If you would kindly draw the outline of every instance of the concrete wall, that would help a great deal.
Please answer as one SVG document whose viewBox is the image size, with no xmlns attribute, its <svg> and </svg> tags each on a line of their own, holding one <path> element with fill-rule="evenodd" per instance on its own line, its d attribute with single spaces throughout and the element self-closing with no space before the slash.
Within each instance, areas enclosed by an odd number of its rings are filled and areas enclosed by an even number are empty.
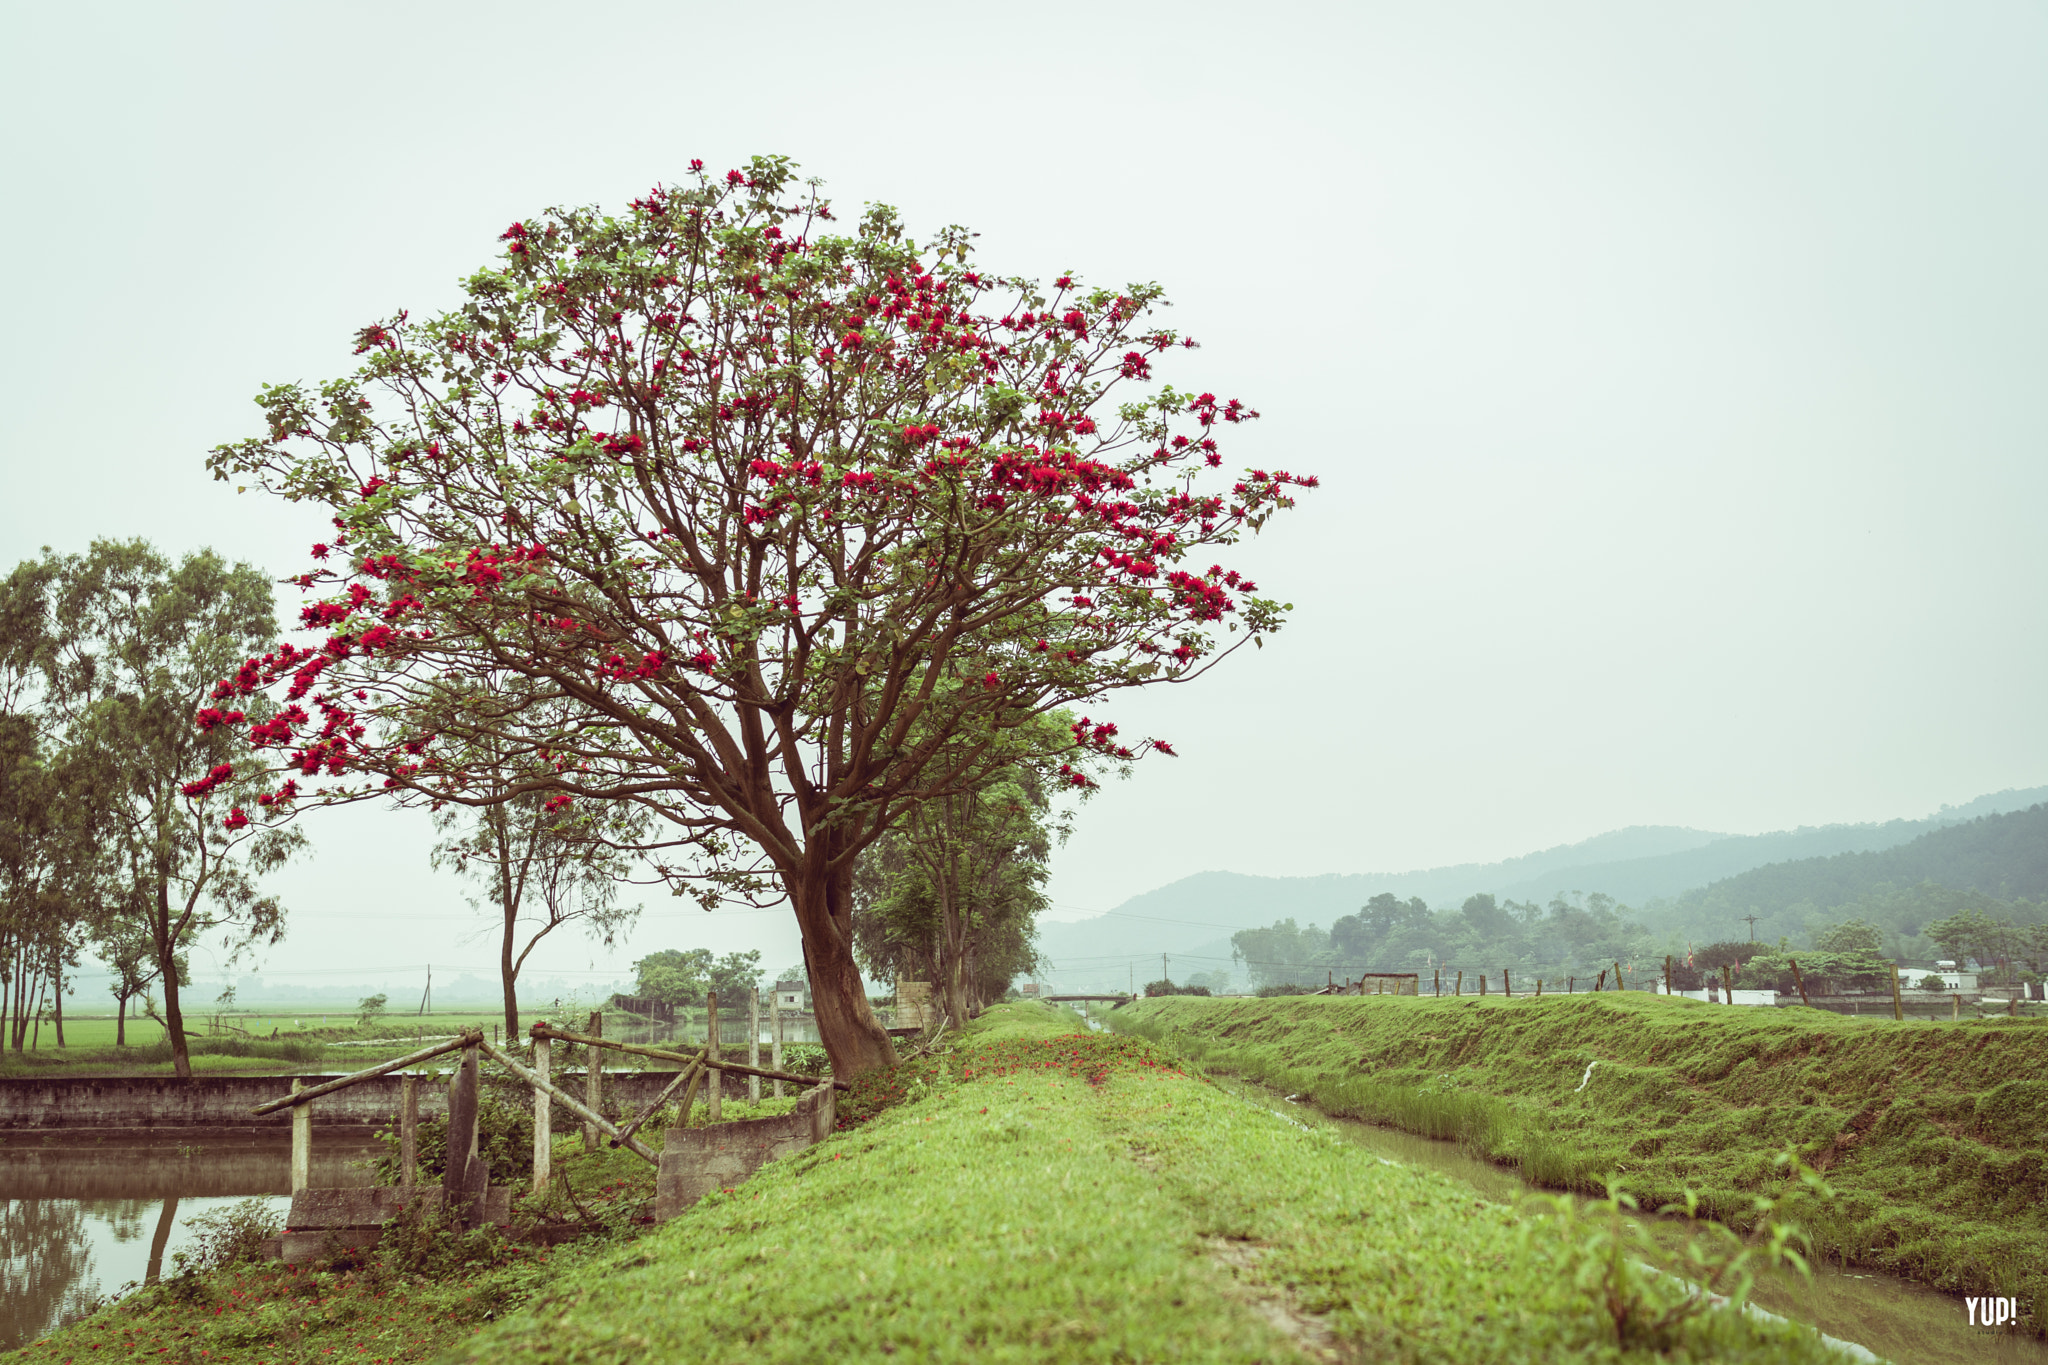
<svg viewBox="0 0 2048 1365">
<path fill-rule="evenodd" d="M 1688 998 L 1716 1003 L 1730 1003 L 1740 1006 L 1776 1006 L 1779 993 L 1775 989 L 1761 990 L 1738 988 L 1733 990 L 1731 1000 L 1723 1001 L 1723 996 L 1729 994 L 1717 988 L 1711 995 L 1705 990 L 1673 992 L 1674 994 Z"/>
<path fill-rule="evenodd" d="M 803 1150 L 830 1135 L 836 1128 L 836 1093 L 828 1082 L 806 1091 L 790 1113 L 769 1118 L 733 1122 L 699 1128 L 673 1128 L 666 1130 L 657 1179 L 655 1217 L 662 1221 L 679 1215 L 713 1191 L 737 1187 L 769 1160 Z"/>
<path fill-rule="evenodd" d="M 108 1128 L 275 1128 L 281 1136 L 289 1134 L 289 1110 L 255 1118 L 249 1112 L 254 1106 L 290 1093 L 292 1077 L 224 1075 L 181 1080 L 169 1077 L 0 1077 L 0 1131 Z M 401 1076 L 394 1074 L 369 1079 L 313 1102 L 313 1126 L 382 1124 L 395 1121 L 402 1088 Z M 605 1079 L 605 1104 L 638 1110 L 673 1079 L 676 1072 L 608 1072 Z M 420 1113 L 424 1120 L 447 1112 L 446 1080 L 432 1077 L 420 1087 Z M 580 1099 L 583 1094 L 582 1072 L 556 1071 L 556 1079 Z M 301 1076 L 309 1087 L 337 1078 L 331 1075 Z"/>
</svg>

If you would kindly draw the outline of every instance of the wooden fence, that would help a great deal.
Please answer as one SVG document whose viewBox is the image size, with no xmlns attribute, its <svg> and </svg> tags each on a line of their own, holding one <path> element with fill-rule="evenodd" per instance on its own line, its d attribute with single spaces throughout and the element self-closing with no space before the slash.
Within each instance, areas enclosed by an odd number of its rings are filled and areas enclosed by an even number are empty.
<svg viewBox="0 0 2048 1365">
<path fill-rule="evenodd" d="M 785 1083 L 828 1090 L 849 1088 L 843 1082 L 780 1070 L 780 1031 L 773 1042 L 773 1067 L 759 1066 L 759 1026 L 749 1035 L 749 1063 L 726 1060 L 719 1048 L 715 995 L 710 1013 L 712 1035 L 697 1053 L 684 1053 L 603 1038 L 601 1013 L 591 1014 L 588 1033 L 570 1032 L 540 1020 L 531 1026 L 532 1063 L 521 1062 L 476 1029 L 312 1088 L 294 1079 L 291 1093 L 253 1107 L 256 1117 L 288 1109 L 292 1119 L 290 1231 L 276 1250 L 288 1261 L 318 1255 L 337 1237 L 347 1245 L 367 1245 L 396 1208 L 426 1197 L 462 1226 L 504 1220 L 505 1190 L 493 1200 L 488 1171 L 478 1155 L 478 1112 L 481 1058 L 487 1057 L 529 1088 L 534 1101 L 533 1193 L 543 1192 L 551 1180 L 553 1106 L 559 1105 L 581 1121 L 586 1151 L 608 1140 L 660 1168 L 664 1159 L 635 1135 L 681 1091 L 680 1111 L 686 1124 L 700 1086 L 705 1087 L 709 1123 L 721 1123 L 722 1079 L 727 1072 L 746 1081 L 751 1098 L 758 1099 L 761 1080 L 771 1080 L 779 1096 Z M 397 1193 L 315 1190 L 311 1186 L 313 1105 L 327 1095 L 458 1051 L 462 1056 L 451 1083 L 445 1167 L 438 1191 L 418 1190 L 418 1074 L 404 1074 L 398 1118 L 400 1179 Z M 627 1122 L 614 1123 L 602 1113 L 603 1062 L 605 1049 L 682 1065 L 674 1079 Z M 551 1072 L 551 1047 L 556 1041 L 585 1048 L 584 1094 L 580 1099 L 557 1084 Z"/>
</svg>

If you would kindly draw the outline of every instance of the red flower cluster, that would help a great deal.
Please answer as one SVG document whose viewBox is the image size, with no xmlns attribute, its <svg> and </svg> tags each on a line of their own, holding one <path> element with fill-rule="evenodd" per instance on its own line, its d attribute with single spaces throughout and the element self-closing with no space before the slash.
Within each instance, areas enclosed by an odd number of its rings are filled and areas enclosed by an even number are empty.
<svg viewBox="0 0 2048 1365">
<path fill-rule="evenodd" d="M 203 797 L 233 777 L 233 765 L 223 763 L 213 767 L 205 778 L 182 785 L 180 790 L 186 797 Z"/>
</svg>

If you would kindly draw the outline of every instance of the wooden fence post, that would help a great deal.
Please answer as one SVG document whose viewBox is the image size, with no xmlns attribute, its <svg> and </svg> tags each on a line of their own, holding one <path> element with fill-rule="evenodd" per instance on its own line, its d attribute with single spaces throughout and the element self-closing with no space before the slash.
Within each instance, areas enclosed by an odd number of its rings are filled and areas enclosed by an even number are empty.
<svg viewBox="0 0 2048 1365">
<path fill-rule="evenodd" d="M 777 999 L 771 1006 L 771 1068 L 778 1071 L 784 1069 L 783 1054 L 783 1033 L 782 1010 Z M 779 1079 L 772 1082 L 774 1098 L 782 1098 L 784 1093 L 784 1083 Z"/>
<path fill-rule="evenodd" d="M 312 1141 L 311 1122 L 312 1100 L 293 1107 L 291 1119 L 291 1144 L 290 1171 L 292 1191 L 295 1195 L 310 1187 L 311 1145 Z M 294 1078 L 290 1088 L 295 1095 L 306 1087 L 302 1079 Z"/>
<path fill-rule="evenodd" d="M 586 1047 L 585 1107 L 595 1113 L 602 1113 L 602 1053 L 600 1049 Z M 602 1135 L 594 1124 L 587 1121 L 583 1124 L 584 1151 L 589 1152 L 598 1151 Z M 602 1037 L 602 1011 L 593 1011 L 590 1016 L 588 1032 L 590 1037 Z"/>
<path fill-rule="evenodd" d="M 1803 977 L 1798 967 L 1795 959 L 1788 959 L 1795 981 L 1803 1005 L 1810 1007 L 1810 1001 L 1803 983 Z"/>
<path fill-rule="evenodd" d="M 707 1053 L 713 1060 L 722 1060 L 719 1023 L 717 993 L 707 992 Z M 709 1122 L 715 1124 L 722 1120 L 722 1072 L 714 1067 L 708 1078 L 707 1109 Z"/>
<path fill-rule="evenodd" d="M 1479 993 L 1483 998 L 1488 992 L 1488 976 L 1484 973 L 1478 973 Z"/>
<path fill-rule="evenodd" d="M 1617 960 L 1614 965 L 1614 971 L 1616 979 L 1618 991 L 1626 989 L 1621 968 Z"/>
<path fill-rule="evenodd" d="M 1537 998 L 1541 997 L 1543 986 L 1542 978 L 1538 978 L 1536 982 L 1536 989 L 1535 994 Z"/>
<path fill-rule="evenodd" d="M 536 1088 L 533 1092 L 534 1124 L 532 1192 L 537 1195 L 545 1191 L 551 1179 L 552 1134 L 551 1127 L 552 1101 L 545 1091 Z M 535 1072 L 543 1079 L 550 1079 L 551 1053 L 551 1040 L 543 1035 L 534 1035 L 533 1040 L 533 1064 Z M 540 1020 L 537 1026 L 546 1028 L 546 1020 Z"/>
<path fill-rule="evenodd" d="M 1507 969 L 1503 969 L 1503 992 L 1505 996 L 1512 998 L 1512 993 L 1510 977 Z"/>
<path fill-rule="evenodd" d="M 750 1066 L 759 1067 L 759 996 L 758 985 L 748 987 L 748 1002 L 749 1027 L 748 1060 Z M 760 1077 L 750 1075 L 747 1081 L 748 1103 L 758 1105 L 760 1098 Z"/>
<path fill-rule="evenodd" d="M 1604 991 L 1604 985 L 1606 973 L 1606 969 L 1602 969 L 1596 979 L 1595 994 Z"/>
<path fill-rule="evenodd" d="M 1891 982 L 1895 1021 L 1903 1021 L 1903 1014 L 1898 970 L 1895 962 L 1891 968 Z"/>
<path fill-rule="evenodd" d="M 1664 982 L 1664 992 L 1668 997 L 1672 992 L 1672 977 L 1673 959 L 1671 955 L 1665 955 L 1663 976 Z"/>
<path fill-rule="evenodd" d="M 1568 974 L 1568 994 L 1574 993 L 1575 987 L 1575 977 Z"/>
<path fill-rule="evenodd" d="M 1454 996 L 1461 996 L 1462 992 L 1462 969 L 1457 971 L 1454 987 Z"/>
<path fill-rule="evenodd" d="M 462 1049 L 462 1061 L 454 1074 L 450 1096 L 445 1165 L 443 1180 L 444 1208 L 456 1218 L 459 1226 L 470 1227 L 481 1213 L 480 1203 L 485 1175 L 478 1157 L 478 1121 L 479 1059 L 477 1046 L 471 1045 Z"/>
<path fill-rule="evenodd" d="M 1732 970 L 1731 964 L 1724 963 L 1722 968 L 1724 979 L 1724 1003 L 1732 1005 L 1733 1001 Z"/>
<path fill-rule="evenodd" d="M 409 1199 L 417 1185 L 417 1141 L 419 1076 L 408 1073 L 401 1076 L 400 1129 L 400 1185 Z"/>
<path fill-rule="evenodd" d="M 1433 968 L 1433 994 L 1440 997 L 1441 993 L 1441 968 Z"/>
<path fill-rule="evenodd" d="M 1956 993 L 1952 995 L 1952 1011 L 1951 1015 L 1952 1021 L 1959 1021 L 1960 1015 L 1960 994 Z"/>
</svg>

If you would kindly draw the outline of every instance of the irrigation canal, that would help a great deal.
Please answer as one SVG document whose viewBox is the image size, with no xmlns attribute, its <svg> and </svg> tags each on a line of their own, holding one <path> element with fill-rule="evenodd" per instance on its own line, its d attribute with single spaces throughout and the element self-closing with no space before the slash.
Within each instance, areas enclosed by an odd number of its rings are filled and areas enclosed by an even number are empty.
<svg viewBox="0 0 2048 1365">
<path fill-rule="evenodd" d="M 1835 1337 L 1860 1344 L 1897 1365 L 2048 1365 L 2048 1342 L 1971 1327 L 1962 1298 L 1881 1273 L 1817 1266 L 1809 1284 L 1786 1272 L 1760 1279 L 1751 1297 L 1761 1307 Z M 1216 1076 L 1221 1088 L 1306 1126 L 1327 1130 L 1388 1160 L 1437 1171 L 1476 1188 L 1483 1197 L 1511 1204 L 1541 1191 L 1507 1169 L 1475 1156 L 1455 1141 L 1432 1139 L 1354 1120 L 1333 1118 L 1266 1087 Z M 1652 1224 L 1681 1236 L 1678 1219 L 1657 1219 Z"/>
<path fill-rule="evenodd" d="M 88 1312 L 93 1302 L 131 1283 L 174 1272 L 174 1256 L 194 1239 L 185 1220 L 250 1196 L 267 1196 L 281 1211 L 290 1205 L 289 1146 L 272 1133 L 197 1142 L 138 1138 L 81 1147 L 76 1130 L 58 1136 L 12 1134 L 0 1157 L 0 1351 L 11 1351 Z M 364 1185 L 372 1183 L 364 1163 L 373 1150 L 324 1132 L 314 1150 L 314 1185 Z"/>
</svg>

